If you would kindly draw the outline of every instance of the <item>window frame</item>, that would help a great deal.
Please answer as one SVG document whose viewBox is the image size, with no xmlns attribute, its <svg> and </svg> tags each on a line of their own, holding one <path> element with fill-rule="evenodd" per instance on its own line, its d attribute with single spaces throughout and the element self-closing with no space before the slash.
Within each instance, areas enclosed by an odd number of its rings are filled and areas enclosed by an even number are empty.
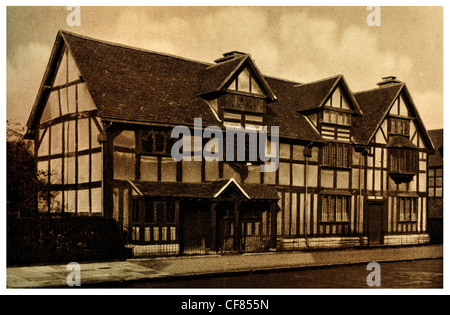
<svg viewBox="0 0 450 315">
<path fill-rule="evenodd" d="M 322 194 L 320 200 L 321 204 L 320 206 L 319 219 L 319 223 L 327 223 L 346 224 L 350 223 L 351 217 L 351 196 L 345 195 L 340 195 Z M 338 209 L 337 205 L 339 199 L 341 205 L 340 220 L 338 220 Z M 324 206 L 327 205 L 327 210 L 326 208 L 327 215 L 324 219 Z M 327 199 L 327 203 L 323 202 Z M 344 206 L 344 199 L 345 201 L 345 209 Z M 330 214 L 334 215 L 331 218 Z M 333 204 L 330 202 L 334 200 Z"/>
<path fill-rule="evenodd" d="M 171 137 L 171 131 L 167 129 L 158 129 L 153 128 L 149 129 L 142 129 L 137 132 L 138 141 L 137 142 L 137 154 L 143 155 L 164 156 L 171 156 L 171 150 L 173 145 L 177 139 Z M 162 136 L 163 138 L 163 146 L 162 150 L 158 150 L 158 145 L 156 140 Z M 149 141 L 149 138 L 151 138 L 151 142 L 152 149 L 149 151 L 143 141 Z M 144 138 L 147 137 L 147 140 Z"/>
<path fill-rule="evenodd" d="M 428 177 L 428 197 L 431 198 L 443 198 L 443 167 L 432 167 L 434 168 L 429 168 L 427 173 Z M 440 196 L 436 196 L 437 189 L 441 189 Z M 441 184 L 439 186 L 437 183 L 438 178 L 439 179 L 441 180 Z M 440 175 L 437 175 L 437 170 L 440 170 Z M 430 175 L 431 170 L 433 175 Z M 430 191 L 432 191 L 432 194 L 430 194 Z"/>
<path fill-rule="evenodd" d="M 242 111 L 230 110 L 223 110 L 222 113 L 223 122 L 224 126 L 238 127 L 238 123 L 241 127 L 246 128 L 250 125 L 258 129 L 259 127 L 264 125 L 264 115 L 260 113 L 254 113 Z"/>
<path fill-rule="evenodd" d="M 388 122 L 389 120 L 388 127 L 388 134 L 391 135 L 401 136 L 408 137 L 409 139 L 410 133 L 410 123 L 411 119 L 407 117 L 404 117 L 390 116 Z M 403 125 L 400 129 L 399 125 Z M 399 130 L 403 130 L 400 133 Z"/>
<path fill-rule="evenodd" d="M 323 110 L 322 115 L 322 123 L 327 124 L 346 127 L 351 127 L 352 121 L 352 112 L 346 109 L 342 109 L 329 106 L 327 106 L 327 108 Z M 345 119 L 347 123 L 339 123 L 339 116 L 342 116 L 347 118 Z M 334 121 L 332 121 L 331 116 L 331 115 L 335 115 L 336 116 Z M 326 118 L 328 116 L 331 118 Z"/>
<path fill-rule="evenodd" d="M 347 169 L 345 170 L 351 169 L 352 165 L 352 146 L 348 144 L 344 143 L 336 142 L 330 142 L 329 144 L 322 147 L 321 166 L 326 168 L 341 169 Z M 342 155 L 342 160 L 340 164 L 338 159 Z M 343 152 L 339 152 L 339 148 L 341 148 Z M 324 150 L 327 148 L 329 150 Z"/>
<path fill-rule="evenodd" d="M 175 200 L 164 200 L 156 199 L 148 197 L 143 198 L 133 198 L 133 204 L 131 218 L 131 222 L 134 224 L 138 224 L 143 223 L 147 226 L 158 226 L 162 227 L 176 225 Z M 157 205 L 163 205 L 163 219 L 161 220 L 158 219 L 158 214 L 156 209 Z M 169 206 L 172 207 L 173 214 L 172 220 L 169 220 Z M 143 211 L 141 211 L 141 207 L 143 207 Z"/>
<path fill-rule="evenodd" d="M 419 169 L 419 151 L 415 149 L 407 148 L 389 148 L 388 151 L 389 168 L 388 172 L 391 174 L 409 174 L 414 175 L 418 173 Z M 400 157 L 400 154 L 405 155 Z"/>
<path fill-rule="evenodd" d="M 399 197 L 401 196 L 397 197 L 398 221 L 400 223 L 414 223 L 418 222 L 418 198 L 416 197 Z M 408 217 L 406 217 L 407 213 L 406 212 L 407 208 L 406 207 L 408 201 L 409 207 L 409 212 Z M 403 212 L 401 207 L 402 203 L 403 201 Z M 413 219 L 413 213 L 415 213 L 415 217 Z M 403 214 L 403 219 L 402 217 Z"/>
</svg>

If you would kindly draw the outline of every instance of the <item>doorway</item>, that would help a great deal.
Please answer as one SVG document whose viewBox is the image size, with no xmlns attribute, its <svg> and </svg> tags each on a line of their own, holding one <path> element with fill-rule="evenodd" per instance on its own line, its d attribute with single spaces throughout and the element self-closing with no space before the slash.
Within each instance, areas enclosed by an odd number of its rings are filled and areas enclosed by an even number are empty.
<svg viewBox="0 0 450 315">
<path fill-rule="evenodd" d="M 384 201 L 367 201 L 367 230 L 368 242 L 369 246 L 382 245 L 384 239 L 383 224 L 384 220 L 383 220 L 385 205 Z"/>
</svg>

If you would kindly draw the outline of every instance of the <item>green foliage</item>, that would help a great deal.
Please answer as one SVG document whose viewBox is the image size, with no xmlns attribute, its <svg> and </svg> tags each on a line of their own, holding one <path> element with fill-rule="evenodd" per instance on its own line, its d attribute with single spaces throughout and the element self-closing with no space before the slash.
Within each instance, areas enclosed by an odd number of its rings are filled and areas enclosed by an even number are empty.
<svg viewBox="0 0 450 315">
<path fill-rule="evenodd" d="M 45 194 L 49 195 L 48 185 L 45 180 L 48 174 L 36 171 L 36 165 L 33 153 L 33 142 L 29 140 L 24 139 L 25 128 L 16 123 L 8 121 L 7 124 L 7 211 L 9 216 L 32 216 L 37 214 L 37 206 L 39 201 L 39 197 Z"/>
</svg>

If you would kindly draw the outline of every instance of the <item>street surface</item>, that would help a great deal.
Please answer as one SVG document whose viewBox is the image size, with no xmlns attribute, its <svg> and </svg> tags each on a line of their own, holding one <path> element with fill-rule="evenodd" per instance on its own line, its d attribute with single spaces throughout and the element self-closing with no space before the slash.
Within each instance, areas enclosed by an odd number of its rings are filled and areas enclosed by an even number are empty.
<svg viewBox="0 0 450 315">
<path fill-rule="evenodd" d="M 139 288 L 336 288 L 370 288 L 366 280 L 371 271 L 366 270 L 367 264 L 314 268 L 290 271 L 269 272 L 208 278 L 150 281 L 152 282 L 135 284 L 128 287 Z M 438 259 L 380 263 L 381 288 L 443 288 L 443 259 Z"/>
</svg>

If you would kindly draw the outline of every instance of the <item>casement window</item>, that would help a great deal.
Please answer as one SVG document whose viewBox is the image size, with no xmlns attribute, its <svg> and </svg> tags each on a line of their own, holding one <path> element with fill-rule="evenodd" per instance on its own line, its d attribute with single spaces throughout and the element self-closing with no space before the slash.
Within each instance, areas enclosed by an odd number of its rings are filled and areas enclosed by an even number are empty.
<svg viewBox="0 0 450 315">
<path fill-rule="evenodd" d="M 342 125 L 347 126 L 351 126 L 351 114 L 349 113 L 337 111 L 325 110 L 323 112 L 323 122 L 326 123 Z"/>
<path fill-rule="evenodd" d="M 330 195 L 322 195 L 321 199 L 321 203 L 320 222 L 349 222 L 350 214 L 349 216 L 350 210 L 350 196 Z"/>
<path fill-rule="evenodd" d="M 415 222 L 417 221 L 418 205 L 417 201 L 418 202 L 417 198 L 411 197 L 398 197 L 398 203 L 399 221 L 402 222 Z"/>
<path fill-rule="evenodd" d="M 223 114 L 224 125 L 231 127 L 242 127 L 247 128 L 251 127 L 257 130 L 263 125 L 263 117 L 262 115 L 239 112 L 224 111 Z"/>
<path fill-rule="evenodd" d="M 390 173 L 399 174 L 415 174 L 418 170 L 418 166 L 419 162 L 418 159 L 418 151 L 416 150 L 404 148 L 389 148 L 389 154 L 390 164 L 389 171 Z"/>
<path fill-rule="evenodd" d="M 398 118 L 394 117 L 390 117 L 389 120 L 389 128 L 388 130 L 389 134 L 394 135 L 400 135 L 404 136 L 409 137 L 410 129 L 410 120 L 408 119 Z"/>
<path fill-rule="evenodd" d="M 337 143 L 331 143 L 323 147 L 322 154 L 322 166 L 326 166 L 340 168 L 350 168 L 352 160 L 351 155 L 352 154 L 351 150 L 351 146 L 345 144 Z"/>
<path fill-rule="evenodd" d="M 438 198 L 443 196 L 443 169 L 444 168 L 441 167 L 437 168 L 433 168 L 428 170 L 428 196 L 431 197 L 438 197 Z"/>
<path fill-rule="evenodd" d="M 132 223 L 133 224 L 131 237 L 132 241 L 136 241 L 142 243 L 173 243 L 177 242 L 176 212 L 175 205 L 175 201 L 171 200 L 155 200 L 148 198 L 143 199 L 133 199 Z"/>
<path fill-rule="evenodd" d="M 350 113 L 337 110 L 324 110 L 322 113 L 322 123 L 320 128 L 321 134 L 324 138 L 329 140 L 350 141 L 351 133 L 350 127 L 351 125 L 351 115 Z"/>
<path fill-rule="evenodd" d="M 158 225 L 175 224 L 175 206 L 173 201 L 155 201 L 151 199 L 135 199 L 133 203 L 133 207 L 132 220 L 135 223 L 139 223 L 142 219 L 145 223 Z M 140 210 L 143 205 L 143 211 Z"/>
<path fill-rule="evenodd" d="M 219 107 L 225 110 L 229 110 L 233 111 L 257 113 L 261 115 L 265 112 L 265 101 L 263 98 L 238 94 L 226 93 L 219 97 L 218 102 Z"/>
<path fill-rule="evenodd" d="M 141 153 L 145 154 L 166 155 L 170 155 L 173 143 L 176 139 L 171 138 L 171 133 L 167 130 L 155 130 L 142 130 L 140 133 L 141 146 L 140 148 Z"/>
<path fill-rule="evenodd" d="M 144 221 L 147 223 L 153 223 L 157 225 L 171 224 L 175 222 L 175 207 L 173 201 L 146 201 L 145 210 L 145 214 Z"/>
</svg>

